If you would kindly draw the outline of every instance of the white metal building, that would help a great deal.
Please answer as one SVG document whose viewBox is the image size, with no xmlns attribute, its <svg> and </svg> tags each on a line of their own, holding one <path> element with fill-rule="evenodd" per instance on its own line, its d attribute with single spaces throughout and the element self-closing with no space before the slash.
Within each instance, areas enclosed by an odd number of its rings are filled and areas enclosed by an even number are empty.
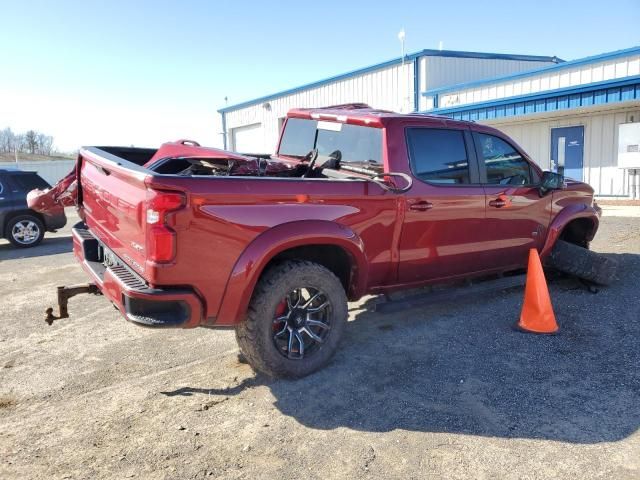
<svg viewBox="0 0 640 480">
<path fill-rule="evenodd" d="M 343 103 L 362 102 L 377 108 L 406 112 L 424 112 L 491 124 L 514 138 L 541 166 L 590 183 L 598 195 L 628 198 L 632 192 L 633 170 L 618 168 L 619 125 L 640 122 L 640 46 L 566 62 L 553 57 L 428 50 L 282 92 L 221 109 L 225 147 L 242 152 L 274 152 L 283 118 L 291 107 L 319 107 Z"/>
<path fill-rule="evenodd" d="M 282 122 L 289 109 L 315 107 L 357 102 L 366 103 L 376 108 L 405 112 L 424 110 L 431 107 L 427 98 L 418 93 L 448 85 L 529 70 L 543 66 L 556 64 L 560 60 L 554 57 L 431 50 L 424 50 L 417 53 L 360 69 L 316 82 L 221 109 L 225 148 L 240 152 L 269 153 L 274 151 Z"/>
<path fill-rule="evenodd" d="M 446 115 L 456 119 L 471 120 L 489 124 L 505 132 L 520 144 L 544 170 L 559 171 L 569 177 L 585 181 L 593 187 L 598 195 L 624 198 L 639 194 L 634 189 L 640 170 L 623 169 L 619 161 L 620 126 L 640 122 L 640 47 L 627 49 L 562 63 L 527 72 L 429 90 L 422 93 L 432 107 L 428 112 Z M 636 139 L 629 142 L 629 147 L 637 150 L 640 143 L 640 128 L 635 128 Z"/>
</svg>

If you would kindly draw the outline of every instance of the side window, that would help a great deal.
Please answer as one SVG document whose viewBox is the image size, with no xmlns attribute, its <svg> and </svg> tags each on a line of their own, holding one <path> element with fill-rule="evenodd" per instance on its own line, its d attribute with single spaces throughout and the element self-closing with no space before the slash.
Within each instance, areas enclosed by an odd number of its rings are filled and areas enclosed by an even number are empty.
<svg viewBox="0 0 640 480">
<path fill-rule="evenodd" d="M 407 128 L 407 140 L 411 167 L 415 176 L 430 183 L 451 185 L 466 184 L 470 183 L 469 165 L 463 130 L 420 128 Z"/>
<path fill-rule="evenodd" d="M 503 185 L 529 185 L 533 184 L 535 179 L 532 173 L 529 163 L 510 144 L 498 137 L 486 134 L 477 134 L 476 138 L 479 143 L 479 147 L 486 170 L 487 180 L 486 184 Z"/>
</svg>

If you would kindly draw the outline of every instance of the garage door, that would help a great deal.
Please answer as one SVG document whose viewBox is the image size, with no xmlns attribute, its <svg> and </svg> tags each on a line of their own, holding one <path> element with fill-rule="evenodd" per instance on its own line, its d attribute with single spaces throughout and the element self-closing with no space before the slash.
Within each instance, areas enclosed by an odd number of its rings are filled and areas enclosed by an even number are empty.
<svg viewBox="0 0 640 480">
<path fill-rule="evenodd" d="M 233 147 L 236 152 L 245 153 L 265 153 L 263 143 L 263 131 L 260 123 L 250 125 L 232 129 Z"/>
</svg>

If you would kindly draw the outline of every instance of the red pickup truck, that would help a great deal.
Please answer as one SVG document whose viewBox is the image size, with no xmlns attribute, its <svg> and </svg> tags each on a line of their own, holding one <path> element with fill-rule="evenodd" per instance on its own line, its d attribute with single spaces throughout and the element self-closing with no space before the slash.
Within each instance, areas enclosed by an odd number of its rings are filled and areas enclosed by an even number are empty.
<svg viewBox="0 0 640 480">
<path fill-rule="evenodd" d="M 491 127 L 442 117 L 381 111 L 357 104 L 318 109 L 294 109 L 288 113 L 275 155 L 244 155 L 203 147 L 192 141 L 167 142 L 159 150 L 115 147 L 85 147 L 80 152 L 75 172 L 51 192 L 30 195 L 30 206 L 43 210 L 59 197 L 73 198 L 83 221 L 73 228 L 74 253 L 95 285 L 130 322 L 149 327 L 235 327 L 240 348 L 253 368 L 274 376 L 304 376 L 324 366 L 335 352 L 347 321 L 347 302 L 372 294 L 524 268 L 530 248 L 536 248 L 544 259 L 553 258 L 554 246 L 562 244 L 558 265 L 594 281 L 605 281 L 593 266 L 566 259 L 563 249 L 570 247 L 589 253 L 586 247 L 597 231 L 600 213 L 589 185 L 541 170 L 511 139 Z"/>
</svg>

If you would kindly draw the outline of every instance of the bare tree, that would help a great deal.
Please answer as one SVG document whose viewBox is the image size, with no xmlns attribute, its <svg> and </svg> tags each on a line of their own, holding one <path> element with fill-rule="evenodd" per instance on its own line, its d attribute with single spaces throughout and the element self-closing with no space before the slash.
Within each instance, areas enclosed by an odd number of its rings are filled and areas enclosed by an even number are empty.
<svg viewBox="0 0 640 480">
<path fill-rule="evenodd" d="M 14 151 L 15 147 L 15 136 L 11 129 L 7 127 L 6 129 L 0 130 L 0 152 L 5 153 L 9 153 Z"/>
<path fill-rule="evenodd" d="M 37 140 L 37 133 L 33 130 L 28 130 L 24 135 L 24 141 L 25 139 L 26 146 L 28 153 L 35 154 L 38 145 Z"/>
<path fill-rule="evenodd" d="M 53 140 L 53 136 L 48 136 L 42 133 L 37 133 L 36 138 L 37 144 L 37 148 L 36 153 L 43 155 L 50 155 L 52 150 Z"/>
<path fill-rule="evenodd" d="M 0 130 L 0 153 L 15 153 L 13 152 L 36 154 L 50 156 L 53 151 L 53 137 L 37 131 L 30 130 L 23 134 L 17 134 L 12 131 L 10 127 Z"/>
</svg>

